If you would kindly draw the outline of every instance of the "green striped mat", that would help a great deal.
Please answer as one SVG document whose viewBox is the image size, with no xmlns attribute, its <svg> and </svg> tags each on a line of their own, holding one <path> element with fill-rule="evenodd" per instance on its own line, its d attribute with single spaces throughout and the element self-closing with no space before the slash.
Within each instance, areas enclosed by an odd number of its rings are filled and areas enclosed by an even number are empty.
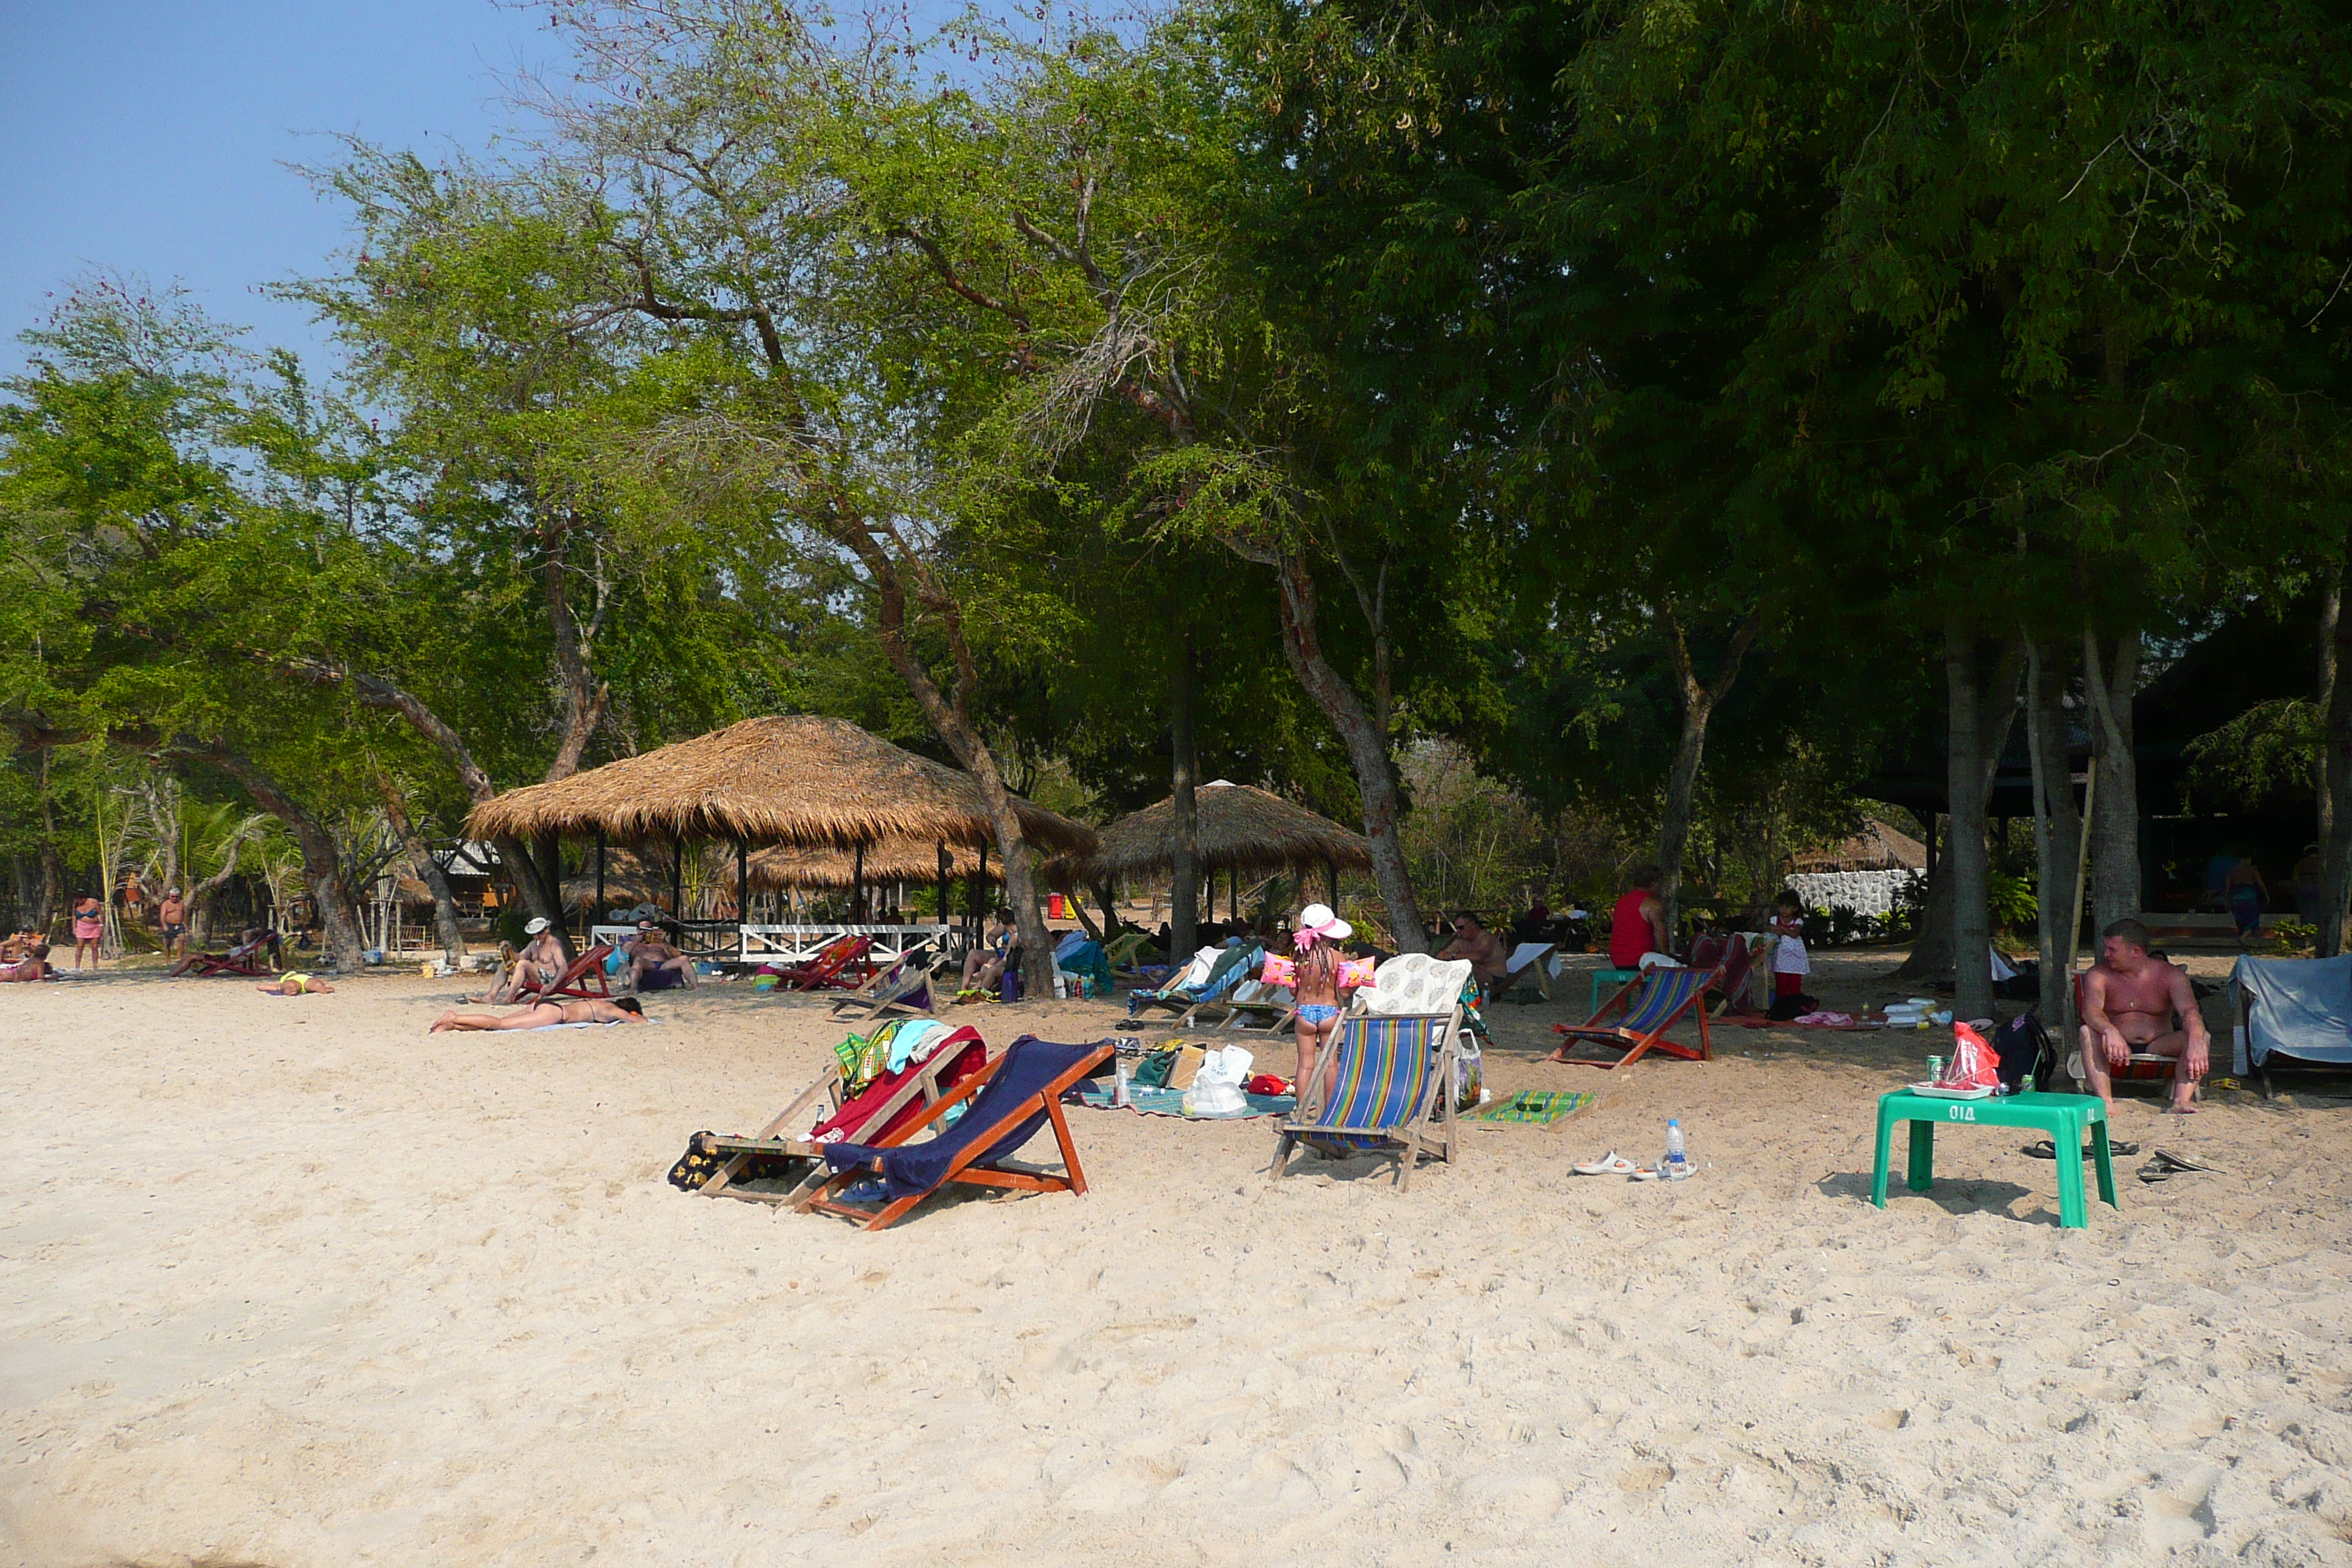
<svg viewBox="0 0 2352 1568">
<path fill-rule="evenodd" d="M 1597 1092 L 1521 1090 L 1506 1099 L 1465 1113 L 1465 1121 L 1499 1124 L 1551 1125 L 1580 1113 L 1598 1100 Z"/>
</svg>

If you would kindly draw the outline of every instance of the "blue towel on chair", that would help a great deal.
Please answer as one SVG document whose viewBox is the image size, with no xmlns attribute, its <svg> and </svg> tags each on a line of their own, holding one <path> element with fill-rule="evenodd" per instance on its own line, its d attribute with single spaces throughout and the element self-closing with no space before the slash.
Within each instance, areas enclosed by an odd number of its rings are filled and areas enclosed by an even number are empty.
<svg viewBox="0 0 2352 1568">
<path fill-rule="evenodd" d="M 1003 1061 L 953 1125 L 929 1140 L 887 1149 L 838 1142 L 825 1146 L 824 1156 L 830 1170 L 836 1173 L 880 1160 L 886 1200 L 927 1194 L 941 1183 L 950 1163 L 993 1123 L 1027 1100 L 1037 1108 L 972 1163 L 983 1165 L 1010 1156 L 1033 1137 L 1048 1114 L 1037 1099 L 1043 1089 L 1097 1048 L 1094 1045 L 1064 1045 L 1023 1036 L 1008 1047 Z"/>
</svg>

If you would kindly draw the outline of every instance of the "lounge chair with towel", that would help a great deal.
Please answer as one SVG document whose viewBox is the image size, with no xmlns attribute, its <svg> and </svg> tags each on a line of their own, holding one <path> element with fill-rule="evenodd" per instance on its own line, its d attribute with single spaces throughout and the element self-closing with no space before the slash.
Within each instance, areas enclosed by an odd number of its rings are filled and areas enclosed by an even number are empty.
<svg viewBox="0 0 2352 1568">
<path fill-rule="evenodd" d="M 856 989 L 863 977 L 852 977 L 849 973 L 856 966 L 870 975 L 872 938 L 863 935 L 843 934 L 828 941 L 806 961 L 778 973 L 778 990 Z"/>
<path fill-rule="evenodd" d="M 898 1068 L 886 1070 L 855 1093 L 847 1093 L 843 1067 L 838 1062 L 751 1138 L 697 1134 L 688 1153 L 719 1161 L 718 1168 L 698 1189 L 705 1194 L 778 1204 L 795 1203 L 825 1178 L 823 1152 L 828 1143 L 846 1140 L 879 1141 L 904 1126 L 983 1067 L 986 1048 L 978 1032 L 968 1026 L 951 1030 L 927 1019 L 928 1029 L 943 1032 L 923 1040 Z M 806 1162 L 797 1185 L 782 1193 L 734 1187 L 736 1181 L 779 1167 L 789 1173 Z M 786 1131 L 813 1114 L 821 1118 L 800 1132 Z"/>
<path fill-rule="evenodd" d="M 277 972 L 267 963 L 269 937 L 266 935 L 233 948 L 223 955 L 190 950 L 169 971 L 170 977 L 206 977 L 218 975 L 270 978 Z"/>
<path fill-rule="evenodd" d="M 1177 1015 L 1179 1019 L 1189 1016 L 1201 1003 L 1215 1000 L 1238 985 L 1251 973 L 1244 963 L 1252 950 L 1240 944 L 1203 948 L 1198 952 L 1181 977 L 1155 991 L 1135 991 L 1129 995 L 1129 1020 L 1142 1022 L 1146 1011 L 1162 1010 Z"/>
<path fill-rule="evenodd" d="M 2232 1070 L 2257 1077 L 2266 1099 L 2273 1093 L 2273 1073 L 2284 1069 L 2352 1071 L 2352 955 L 2307 960 L 2249 956 L 2238 958 L 2229 979 L 2238 1015 L 2233 1033 Z"/>
<path fill-rule="evenodd" d="M 824 1159 L 833 1174 L 798 1204 L 799 1212 L 827 1212 L 861 1221 L 867 1231 L 887 1227 L 927 1196 L 950 1184 L 1043 1192 L 1086 1193 L 1084 1175 L 1059 1098 L 1112 1057 L 1114 1041 L 1065 1046 L 1024 1035 L 951 1093 L 872 1142 L 840 1142 L 825 1145 Z M 1064 1173 L 1013 1166 L 1006 1163 L 1049 1121 L 1064 1162 Z M 879 1187 L 870 1202 L 854 1201 L 848 1194 L 870 1181 Z M 938 1124 L 935 1136 L 917 1142 L 915 1135 Z M 953 1125 L 943 1125 L 943 1117 L 963 1106 Z"/>
<path fill-rule="evenodd" d="M 1583 1026 L 1554 1025 L 1564 1040 L 1548 1059 L 1567 1064 L 1614 1068 L 1629 1065 L 1653 1050 L 1686 1060 L 1712 1060 L 1711 1041 L 1703 998 L 1720 978 L 1717 968 L 1657 966 L 1645 971 L 1610 998 Z M 1700 1043 L 1694 1048 L 1665 1039 L 1666 1032 L 1696 1008 Z M 1625 1013 L 1614 1026 L 1599 1023 L 1611 1008 L 1622 1005 Z M 1571 1054 L 1580 1048 L 1598 1048 L 1606 1059 Z"/>
<path fill-rule="evenodd" d="M 1419 1157 L 1429 1152 L 1451 1163 L 1456 1153 L 1456 1117 L 1449 1087 L 1454 1083 L 1463 1014 L 1458 998 L 1470 975 L 1468 963 L 1432 963 L 1433 973 L 1401 974 L 1361 994 L 1393 1006 L 1423 992 L 1450 994 L 1440 1012 L 1353 1011 L 1342 1020 L 1315 1074 L 1320 1094 L 1300 1085 L 1299 1110 L 1279 1128 L 1271 1173 L 1282 1176 L 1297 1143 L 1336 1151 L 1381 1152 L 1398 1159 L 1397 1186 L 1404 1190 Z"/>
<path fill-rule="evenodd" d="M 925 938 L 909 944 L 897 962 L 887 968 L 879 968 L 862 984 L 835 1001 L 831 1015 L 834 1018 L 868 1021 L 903 1016 L 918 1016 L 933 1011 L 929 985 L 932 977 L 934 939 Z"/>
</svg>

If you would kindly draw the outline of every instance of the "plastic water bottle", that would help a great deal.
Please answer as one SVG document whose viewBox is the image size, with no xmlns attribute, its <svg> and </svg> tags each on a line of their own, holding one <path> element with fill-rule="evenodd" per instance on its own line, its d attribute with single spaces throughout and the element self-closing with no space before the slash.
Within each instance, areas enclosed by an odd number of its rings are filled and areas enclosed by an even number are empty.
<svg viewBox="0 0 2352 1568">
<path fill-rule="evenodd" d="M 1667 1131 L 1665 1153 L 1660 1163 L 1659 1173 L 1664 1180 L 1680 1180 L 1688 1176 L 1692 1170 L 1687 1155 L 1685 1139 L 1677 1119 L 1670 1119 Z"/>
</svg>

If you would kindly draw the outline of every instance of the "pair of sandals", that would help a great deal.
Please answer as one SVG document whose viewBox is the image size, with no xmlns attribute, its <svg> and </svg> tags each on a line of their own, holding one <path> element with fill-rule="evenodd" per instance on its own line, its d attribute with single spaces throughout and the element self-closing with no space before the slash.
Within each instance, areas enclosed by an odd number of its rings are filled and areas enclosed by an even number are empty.
<svg viewBox="0 0 2352 1568">
<path fill-rule="evenodd" d="M 2203 1163 L 2159 1148 L 2154 1151 L 2151 1159 L 2137 1171 L 2137 1175 L 2145 1184 L 2155 1184 L 2187 1173 L 2225 1173 L 2221 1168 Z"/>
<path fill-rule="evenodd" d="M 1669 1177 L 1657 1168 L 1639 1166 L 1612 1150 L 1600 1160 L 1576 1164 L 1571 1167 L 1574 1173 L 1586 1176 L 1616 1175 L 1637 1181 L 1682 1180 L 1696 1173 L 1696 1168 L 1685 1163 L 1684 1175 Z"/>
<path fill-rule="evenodd" d="M 2026 1146 L 2022 1152 L 2030 1157 L 2054 1162 L 2057 1157 L 2055 1147 L 2052 1140 L 2042 1139 Z M 2109 1144 L 2110 1155 L 2130 1156 L 2139 1152 L 2139 1146 L 2137 1142 L 2111 1139 Z M 2082 1149 L 2080 1158 L 2087 1161 L 2095 1156 L 2095 1147 L 2086 1143 Z"/>
</svg>

